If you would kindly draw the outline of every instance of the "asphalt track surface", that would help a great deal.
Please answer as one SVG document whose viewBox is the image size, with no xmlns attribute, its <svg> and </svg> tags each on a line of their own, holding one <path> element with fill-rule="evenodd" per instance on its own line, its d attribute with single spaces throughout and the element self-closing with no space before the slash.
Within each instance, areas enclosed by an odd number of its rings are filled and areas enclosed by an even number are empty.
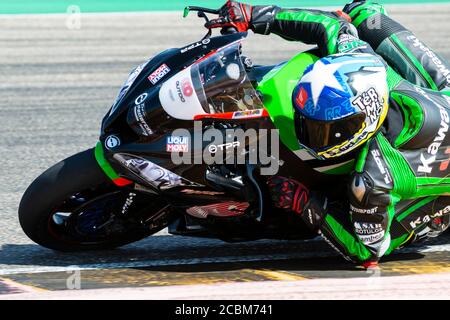
<svg viewBox="0 0 450 320">
<path fill-rule="evenodd" d="M 362 286 L 356 281 L 373 276 L 347 263 L 322 241 L 295 242 L 262 240 L 243 244 L 228 244 L 220 241 L 172 236 L 165 233 L 116 250 L 94 253 L 62 254 L 39 247 L 26 238 L 18 225 L 17 208 L 22 194 L 34 178 L 51 165 L 66 157 L 95 145 L 98 138 L 100 122 L 130 70 L 156 53 L 170 47 L 182 47 L 201 38 L 204 32 L 201 21 L 193 17 L 183 20 L 180 13 L 87 14 L 81 17 L 81 29 L 69 29 L 75 24 L 65 15 L 36 15 L 0 16 L 0 144 L 1 164 L 0 189 L 0 298 L 37 297 L 55 298 L 51 292 L 72 289 L 72 276 L 80 270 L 81 289 L 109 289 L 97 292 L 96 297 L 122 298 L 110 288 L 138 287 L 146 294 L 136 295 L 136 291 L 129 291 L 128 297 L 161 298 L 188 298 L 192 288 L 192 297 L 240 298 L 226 293 L 242 289 L 256 290 L 252 298 L 277 298 L 268 291 L 284 286 L 285 298 L 350 297 L 338 290 L 339 284 L 335 278 L 345 278 L 344 283 Z M 450 298 L 450 256 L 449 233 L 425 245 L 407 249 L 388 257 L 382 267 L 381 278 L 389 277 L 408 284 L 409 294 L 423 281 L 437 284 L 428 288 L 438 298 Z M 450 5 L 388 6 L 392 16 L 415 32 L 418 36 L 450 61 L 449 29 Z M 297 43 L 283 41 L 275 36 L 267 37 L 253 35 L 246 41 L 244 52 L 257 63 L 266 64 L 284 61 L 307 46 Z M 228 284 L 222 296 L 208 295 L 222 283 Z M 76 291 L 71 298 L 89 297 L 88 291 Z M 171 285 L 180 285 L 177 296 L 170 292 Z M 407 296 L 404 291 L 397 296 Z"/>
</svg>

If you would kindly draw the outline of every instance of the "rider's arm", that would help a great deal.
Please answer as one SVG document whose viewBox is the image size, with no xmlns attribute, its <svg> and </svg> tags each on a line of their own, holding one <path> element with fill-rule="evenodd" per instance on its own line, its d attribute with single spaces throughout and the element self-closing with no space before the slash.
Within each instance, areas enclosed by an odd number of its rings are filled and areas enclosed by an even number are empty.
<svg viewBox="0 0 450 320">
<path fill-rule="evenodd" d="M 389 17 L 385 9 L 382 5 L 369 1 L 363 1 L 349 4 L 344 8 L 344 12 L 348 13 L 352 19 L 352 23 L 357 29 L 360 38 L 365 41 L 394 68 L 399 72 L 402 77 L 413 83 L 422 87 L 437 90 L 443 90 L 450 87 L 450 64 L 420 40 L 409 30 Z"/>
<path fill-rule="evenodd" d="M 264 34 L 276 34 L 288 40 L 299 41 L 308 44 L 314 44 L 318 45 L 322 56 L 339 53 L 365 53 L 378 55 L 369 44 L 358 37 L 358 32 L 352 24 L 346 18 L 344 13 L 342 17 L 338 12 L 329 12 L 317 10 L 297 9 L 285 9 L 275 6 L 254 6 L 252 12 L 250 23 L 250 27 L 255 33 Z M 404 79 L 386 63 L 389 88 L 393 89 Z"/>
<path fill-rule="evenodd" d="M 318 10 L 296 9 L 284 9 L 277 6 L 254 6 L 251 21 L 251 28 L 255 33 L 264 34 L 276 34 L 288 40 L 299 41 L 308 44 L 314 44 L 318 46 L 323 56 L 339 52 L 339 43 L 343 36 L 347 37 L 351 36 L 357 39 L 358 36 L 355 27 L 351 24 L 345 18 L 334 12 L 327 12 Z"/>
</svg>

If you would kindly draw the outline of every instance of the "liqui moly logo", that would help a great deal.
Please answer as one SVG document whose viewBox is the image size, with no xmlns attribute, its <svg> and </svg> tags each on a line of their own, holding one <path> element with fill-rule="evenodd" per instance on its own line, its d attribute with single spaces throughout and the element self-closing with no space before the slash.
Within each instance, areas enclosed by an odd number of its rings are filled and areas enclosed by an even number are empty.
<svg viewBox="0 0 450 320">
<path fill-rule="evenodd" d="M 166 147 L 166 151 L 169 152 L 188 152 L 189 150 L 189 137 L 185 136 L 169 136 L 168 138 L 167 136 Z"/>
<path fill-rule="evenodd" d="M 148 78 L 149 81 L 154 85 L 160 81 L 164 76 L 168 74 L 171 70 L 166 64 L 163 64 L 151 74 Z"/>
</svg>

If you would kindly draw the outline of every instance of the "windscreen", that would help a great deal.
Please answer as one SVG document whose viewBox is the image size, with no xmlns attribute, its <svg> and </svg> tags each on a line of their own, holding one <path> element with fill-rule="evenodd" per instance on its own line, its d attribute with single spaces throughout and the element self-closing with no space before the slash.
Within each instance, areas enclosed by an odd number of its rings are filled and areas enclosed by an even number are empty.
<svg viewBox="0 0 450 320">
<path fill-rule="evenodd" d="M 241 59 L 240 48 L 240 42 L 223 48 L 214 54 L 192 66 L 191 73 L 194 86 L 201 104 L 206 113 L 220 113 L 259 109 L 263 108 L 263 104 L 259 98 L 256 91 L 248 78 L 247 73 Z"/>
<path fill-rule="evenodd" d="M 251 110 L 262 109 L 263 105 L 257 93 L 249 79 L 242 61 L 241 62 L 240 43 L 234 43 L 218 50 L 199 60 L 192 65 L 176 74 L 165 82 L 162 86 L 159 93 L 159 98 L 162 106 L 169 115 L 180 120 L 192 120 L 197 116 L 201 115 L 233 112 Z"/>
</svg>

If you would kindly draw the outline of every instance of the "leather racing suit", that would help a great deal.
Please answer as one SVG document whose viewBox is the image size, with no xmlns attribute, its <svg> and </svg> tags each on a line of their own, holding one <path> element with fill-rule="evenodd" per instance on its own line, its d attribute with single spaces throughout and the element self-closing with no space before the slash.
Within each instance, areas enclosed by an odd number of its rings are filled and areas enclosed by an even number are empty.
<svg viewBox="0 0 450 320">
<path fill-rule="evenodd" d="M 302 216 L 306 223 L 318 231 L 336 249 L 350 260 L 368 265 L 397 248 L 420 239 L 441 234 L 449 224 L 450 202 L 450 68 L 447 62 L 421 41 L 411 32 L 388 16 L 384 7 L 378 4 L 364 1 L 356 1 L 345 6 L 343 12 L 326 12 L 317 10 L 285 9 L 275 6 L 254 6 L 250 23 L 251 30 L 261 34 L 276 34 L 288 40 L 318 45 L 321 55 L 358 52 L 376 54 L 382 57 L 386 63 L 390 93 L 390 109 L 382 129 L 359 152 L 348 188 L 350 206 L 348 210 L 335 210 L 316 192 L 311 192 L 311 199 L 305 207 Z"/>
</svg>

